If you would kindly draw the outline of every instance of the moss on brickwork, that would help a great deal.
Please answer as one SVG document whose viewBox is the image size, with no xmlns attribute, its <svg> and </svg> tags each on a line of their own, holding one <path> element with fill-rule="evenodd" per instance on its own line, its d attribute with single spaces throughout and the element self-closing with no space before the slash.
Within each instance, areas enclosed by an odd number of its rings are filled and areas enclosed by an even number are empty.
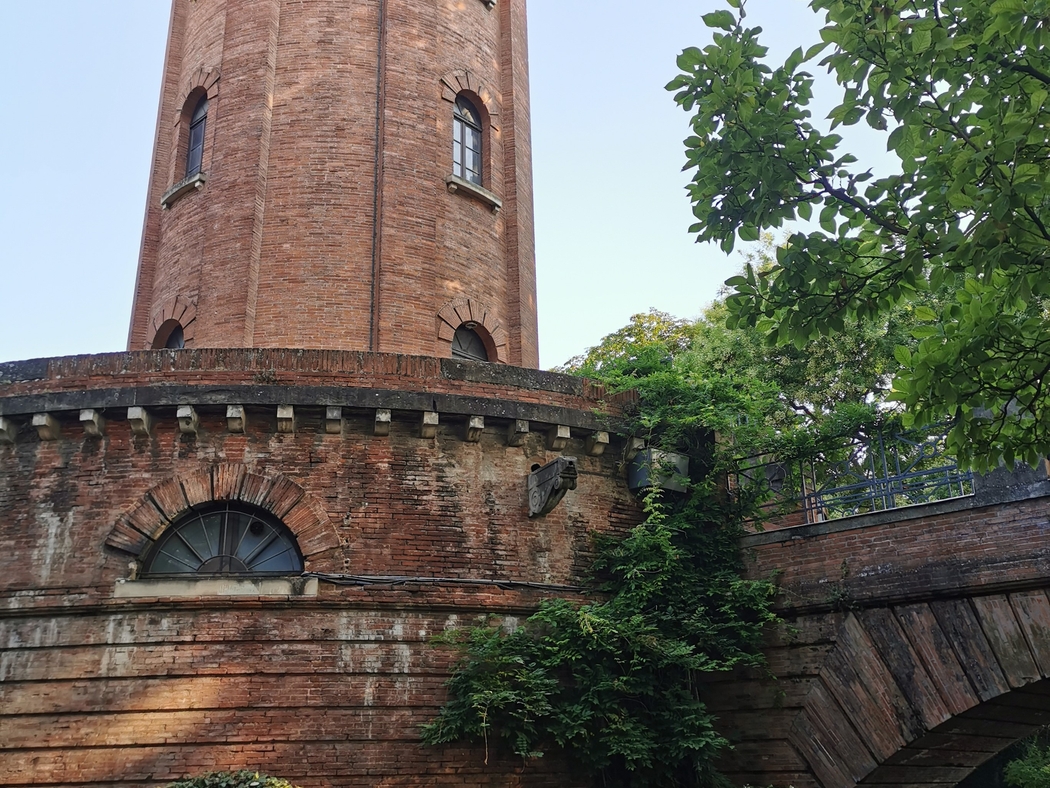
<svg viewBox="0 0 1050 788">
<path fill-rule="evenodd" d="M 237 772 L 215 772 L 171 783 L 167 788 L 297 788 L 293 784 L 283 779 L 273 777 L 250 771 L 239 771 Z"/>
</svg>

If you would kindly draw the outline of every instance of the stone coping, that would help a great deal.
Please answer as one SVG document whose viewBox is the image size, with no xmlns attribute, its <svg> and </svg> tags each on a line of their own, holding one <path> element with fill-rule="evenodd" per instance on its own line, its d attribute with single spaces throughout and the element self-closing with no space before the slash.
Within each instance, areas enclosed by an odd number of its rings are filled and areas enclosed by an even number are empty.
<svg viewBox="0 0 1050 788">
<path fill-rule="evenodd" d="M 113 585 L 61 588 L 41 592 L 25 591 L 0 595 L 0 620 L 49 616 L 113 615 L 138 610 L 153 612 L 160 610 L 266 610 L 292 608 L 299 610 L 363 611 L 445 613 L 462 615 L 468 624 L 470 616 L 478 616 L 479 621 L 491 614 L 530 616 L 544 599 L 565 598 L 566 594 L 531 588 L 465 587 L 399 585 L 395 586 L 345 587 L 319 582 L 314 593 L 295 595 L 236 594 L 148 595 L 135 591 L 115 596 Z M 597 594 L 572 595 L 582 600 L 601 597 Z M 125 581 L 124 586 L 153 581 Z"/>
<path fill-rule="evenodd" d="M 117 386 L 180 384 L 330 385 L 342 388 L 377 389 L 458 394 L 523 400 L 559 406 L 594 409 L 598 406 L 613 416 L 638 399 L 634 391 L 609 396 L 602 385 L 584 378 L 512 366 L 432 357 L 347 351 L 299 349 L 203 348 L 199 349 L 134 351 L 49 358 L 0 363 L 0 398 Z"/>
</svg>

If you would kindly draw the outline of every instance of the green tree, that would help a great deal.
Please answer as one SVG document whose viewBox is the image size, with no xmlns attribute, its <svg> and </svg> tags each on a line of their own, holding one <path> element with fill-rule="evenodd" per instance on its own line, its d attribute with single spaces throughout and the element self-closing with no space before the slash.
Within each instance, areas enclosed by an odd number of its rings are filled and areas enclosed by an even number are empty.
<svg viewBox="0 0 1050 788">
<path fill-rule="evenodd" d="M 1007 784 L 1016 788 L 1050 788 L 1050 746 L 1047 742 L 1047 730 L 1043 728 L 1040 732 L 1030 738 L 1021 757 L 1010 761 L 1006 765 L 1003 773 Z"/>
<path fill-rule="evenodd" d="M 554 371 L 598 379 L 614 387 L 630 387 L 633 382 L 655 371 L 692 346 L 697 331 L 696 322 L 678 318 L 654 308 L 647 312 L 633 315 L 627 325 L 602 339 L 598 345 L 560 365 Z"/>
<path fill-rule="evenodd" d="M 817 214 L 819 230 L 792 233 L 767 272 L 750 267 L 727 283 L 734 289 L 726 301 L 730 324 L 753 326 L 776 341 L 802 346 L 819 336 L 839 336 L 853 324 L 881 323 L 895 307 L 914 304 L 913 345 L 900 344 L 892 395 L 906 407 L 905 418 L 920 425 L 950 420 L 949 448 L 963 461 L 979 467 L 1021 459 L 1031 463 L 1050 451 L 1050 346 L 1047 184 L 1050 179 L 1050 30 L 1050 0 L 812 0 L 811 8 L 826 15 L 820 44 L 796 51 L 778 68 L 767 66 L 759 28 L 746 27 L 744 0 L 726 0 L 731 8 L 704 15 L 714 32 L 712 45 L 684 50 L 677 62 L 683 73 L 667 86 L 692 116 L 692 135 L 686 141 L 687 167 L 696 170 L 689 188 L 698 240 L 715 240 L 728 252 L 737 240 L 757 240 L 762 231 Z M 842 87 L 842 100 L 830 114 L 831 128 L 863 122 L 886 133 L 887 148 L 900 160 L 899 173 L 879 178 L 857 167 L 856 157 L 840 151 L 841 137 L 817 129 L 809 118 L 813 79 L 801 66 L 819 55 Z M 952 297 L 929 304 L 930 293 L 948 293 Z"/>
</svg>

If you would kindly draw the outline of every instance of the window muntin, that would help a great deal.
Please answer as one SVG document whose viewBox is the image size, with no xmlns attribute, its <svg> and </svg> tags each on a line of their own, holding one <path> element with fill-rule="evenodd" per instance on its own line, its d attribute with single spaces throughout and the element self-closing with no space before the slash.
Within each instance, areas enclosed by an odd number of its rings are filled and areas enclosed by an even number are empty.
<svg viewBox="0 0 1050 788">
<path fill-rule="evenodd" d="M 303 569 L 303 559 L 292 534 L 279 520 L 263 510 L 240 503 L 231 502 L 213 505 L 187 513 L 166 530 L 150 552 L 144 563 L 143 574 L 149 576 L 247 576 L 300 574 Z"/>
<path fill-rule="evenodd" d="M 469 326 L 465 324 L 456 330 L 452 342 L 452 357 L 469 360 L 480 361 L 488 361 L 488 354 L 483 341 L 479 334 Z"/>
<path fill-rule="evenodd" d="M 201 172 L 203 153 L 207 114 L 209 102 L 207 96 L 203 96 L 197 103 L 190 121 L 186 166 L 186 178 Z"/>
<path fill-rule="evenodd" d="M 482 185 L 482 129 L 480 116 L 476 109 L 468 100 L 461 96 L 457 98 L 454 108 L 453 143 L 453 174 L 467 181 L 478 185 Z"/>
</svg>

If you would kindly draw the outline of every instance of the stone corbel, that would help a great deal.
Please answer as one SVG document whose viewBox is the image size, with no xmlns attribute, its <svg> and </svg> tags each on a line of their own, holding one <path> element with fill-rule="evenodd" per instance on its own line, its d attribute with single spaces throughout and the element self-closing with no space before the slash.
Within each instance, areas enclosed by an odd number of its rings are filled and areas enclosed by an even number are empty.
<svg viewBox="0 0 1050 788">
<path fill-rule="evenodd" d="M 560 457 L 529 474 L 527 486 L 529 505 L 529 517 L 544 516 L 553 510 L 568 491 L 576 489 L 578 476 L 576 459 L 572 457 Z"/>
</svg>

